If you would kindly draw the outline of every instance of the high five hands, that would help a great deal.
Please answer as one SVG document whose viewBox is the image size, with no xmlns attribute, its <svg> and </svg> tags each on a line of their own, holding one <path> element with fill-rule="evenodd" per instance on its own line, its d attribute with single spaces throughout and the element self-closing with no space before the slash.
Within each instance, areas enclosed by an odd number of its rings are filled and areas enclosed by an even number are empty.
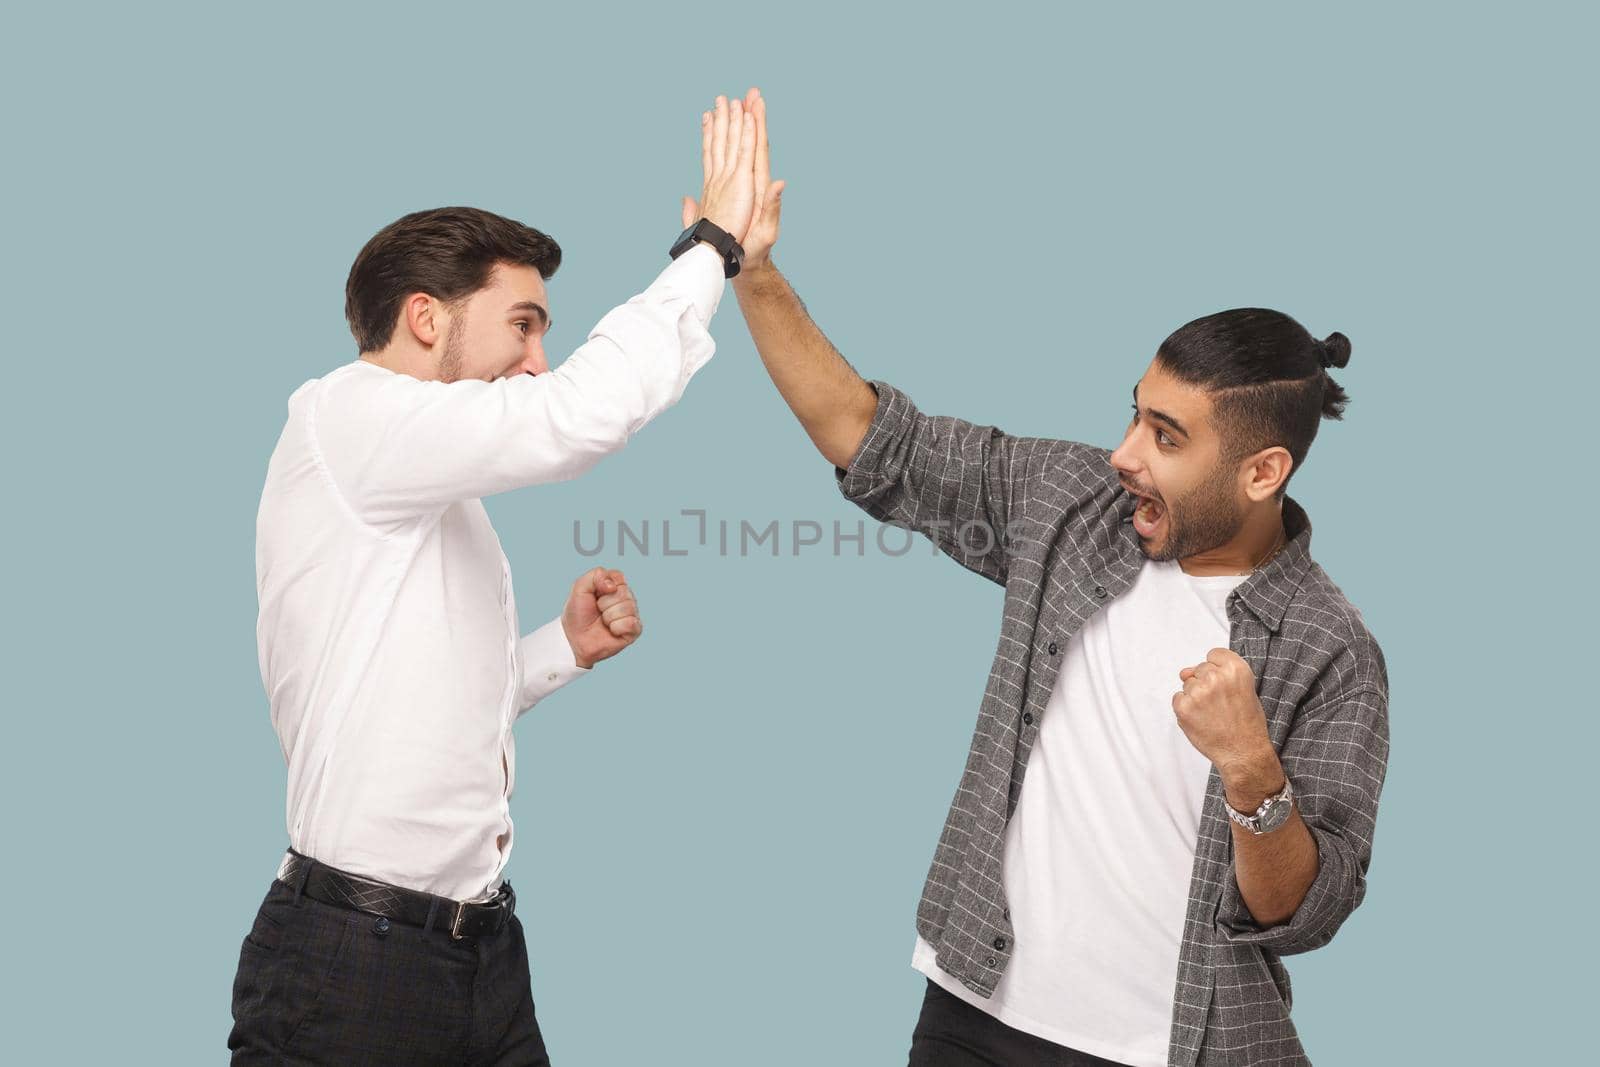
<svg viewBox="0 0 1600 1067">
<path fill-rule="evenodd" d="M 684 196 L 682 203 L 682 224 L 686 229 L 702 216 L 732 235 L 744 249 L 742 273 L 765 266 L 777 237 L 783 181 L 771 181 L 765 103 L 757 88 L 751 87 L 742 100 L 718 96 L 712 110 L 701 113 L 702 162 L 705 179 L 700 201 Z"/>
</svg>

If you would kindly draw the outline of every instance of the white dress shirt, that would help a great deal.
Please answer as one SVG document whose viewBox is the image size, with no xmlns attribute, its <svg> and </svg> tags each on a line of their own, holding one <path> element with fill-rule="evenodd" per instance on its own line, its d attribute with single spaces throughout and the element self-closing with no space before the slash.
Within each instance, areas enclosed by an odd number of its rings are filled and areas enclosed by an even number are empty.
<svg viewBox="0 0 1600 1067">
<path fill-rule="evenodd" d="M 510 568 L 480 497 L 581 475 L 681 397 L 688 381 L 715 351 L 707 327 L 723 293 L 722 259 L 702 243 L 669 264 L 645 291 L 607 313 L 573 354 L 551 372 L 495 380 L 425 381 L 358 359 L 301 385 L 288 400 L 288 419 L 269 462 L 257 520 L 258 654 L 271 717 L 287 764 L 287 825 L 290 844 L 301 853 L 357 874 L 459 900 L 493 895 L 502 881 L 514 837 L 508 802 L 516 779 L 512 724 L 534 703 L 581 674 L 558 617 L 520 636 Z"/>
</svg>

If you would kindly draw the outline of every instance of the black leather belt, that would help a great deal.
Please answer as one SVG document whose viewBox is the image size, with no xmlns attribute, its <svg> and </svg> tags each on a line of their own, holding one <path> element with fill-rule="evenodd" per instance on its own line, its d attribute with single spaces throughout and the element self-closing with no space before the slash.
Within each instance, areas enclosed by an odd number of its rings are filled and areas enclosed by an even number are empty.
<svg viewBox="0 0 1600 1067">
<path fill-rule="evenodd" d="M 314 899 L 337 906 L 358 910 L 427 929 L 447 929 L 453 939 L 488 936 L 499 932 L 511 919 L 515 906 L 515 894 L 508 880 L 503 882 L 496 897 L 484 902 L 459 901 L 350 874 L 299 853 L 290 848 L 280 866 L 277 879 Z"/>
</svg>

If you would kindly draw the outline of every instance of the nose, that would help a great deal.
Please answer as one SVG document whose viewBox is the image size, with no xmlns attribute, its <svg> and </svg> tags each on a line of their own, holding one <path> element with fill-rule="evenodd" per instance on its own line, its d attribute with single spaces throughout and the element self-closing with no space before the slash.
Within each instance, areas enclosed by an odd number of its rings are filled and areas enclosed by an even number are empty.
<svg viewBox="0 0 1600 1067">
<path fill-rule="evenodd" d="M 548 372 L 549 367 L 541 340 L 536 338 L 531 343 L 527 353 L 519 366 L 519 372 L 536 375 Z"/>
<path fill-rule="evenodd" d="M 1132 453 L 1131 443 L 1133 439 L 1131 431 L 1110 455 L 1109 462 L 1118 472 L 1125 474 L 1131 474 L 1138 468 Z"/>
</svg>

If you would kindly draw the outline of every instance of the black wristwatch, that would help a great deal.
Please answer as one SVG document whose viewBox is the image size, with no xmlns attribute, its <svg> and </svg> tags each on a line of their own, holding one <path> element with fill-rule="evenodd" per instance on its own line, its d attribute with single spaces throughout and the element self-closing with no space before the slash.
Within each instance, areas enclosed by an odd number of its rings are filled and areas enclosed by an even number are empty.
<svg viewBox="0 0 1600 1067">
<path fill-rule="evenodd" d="M 711 244 L 724 259 L 725 278 L 732 278 L 738 274 L 742 265 L 744 251 L 738 242 L 727 232 L 705 218 L 701 218 L 681 234 L 669 250 L 671 258 L 676 259 L 699 241 L 704 240 Z"/>
</svg>

